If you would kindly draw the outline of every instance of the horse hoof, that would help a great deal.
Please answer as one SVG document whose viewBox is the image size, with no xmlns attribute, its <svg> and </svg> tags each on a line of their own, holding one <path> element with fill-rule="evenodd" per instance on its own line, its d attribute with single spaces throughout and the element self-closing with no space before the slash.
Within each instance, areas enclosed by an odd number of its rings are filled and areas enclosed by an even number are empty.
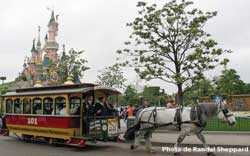
<svg viewBox="0 0 250 156">
<path fill-rule="evenodd" d="M 156 153 L 156 151 L 152 149 L 147 150 L 148 153 Z"/>
<path fill-rule="evenodd" d="M 208 156 L 214 156 L 216 155 L 212 152 L 208 152 L 207 155 Z"/>
<path fill-rule="evenodd" d="M 136 149 L 135 148 L 134 145 L 131 145 L 130 148 L 132 150 Z"/>
<path fill-rule="evenodd" d="M 181 156 L 181 153 L 180 152 L 176 152 L 175 151 L 174 156 Z"/>
<path fill-rule="evenodd" d="M 138 146 L 139 145 L 131 145 L 130 148 L 132 150 L 136 149 Z"/>
</svg>

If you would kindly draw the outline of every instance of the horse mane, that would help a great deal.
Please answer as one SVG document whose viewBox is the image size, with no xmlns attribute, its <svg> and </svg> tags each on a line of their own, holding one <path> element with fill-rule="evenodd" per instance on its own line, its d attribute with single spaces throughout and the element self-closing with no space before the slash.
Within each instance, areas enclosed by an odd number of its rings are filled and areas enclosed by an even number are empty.
<svg viewBox="0 0 250 156">
<path fill-rule="evenodd" d="M 212 117 L 215 113 L 216 115 L 217 109 L 218 108 L 216 103 L 212 102 L 203 102 L 198 104 L 200 107 L 202 112 L 205 113 L 208 117 Z"/>
</svg>

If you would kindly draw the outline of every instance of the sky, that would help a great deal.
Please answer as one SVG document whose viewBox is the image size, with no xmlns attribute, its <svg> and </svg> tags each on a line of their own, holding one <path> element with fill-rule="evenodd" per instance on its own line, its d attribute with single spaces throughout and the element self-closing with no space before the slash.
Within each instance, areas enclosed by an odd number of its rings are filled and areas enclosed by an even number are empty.
<svg viewBox="0 0 250 156">
<path fill-rule="evenodd" d="M 132 21 L 137 15 L 136 0 L 76 0 L 72 1 L 52 0 L 25 0 L 23 1 L 15 0 L 2 1 L 0 7 L 0 75 L 6 76 L 8 81 L 14 80 L 21 71 L 25 56 L 31 56 L 32 39 L 37 36 L 37 27 L 41 25 L 41 38 L 43 39 L 47 30 L 47 25 L 51 14 L 47 7 L 55 9 L 55 14 L 59 14 L 59 30 L 57 40 L 60 46 L 59 53 L 62 51 L 62 44 L 65 44 L 67 49 L 73 48 L 77 50 L 84 50 L 84 56 L 88 61 L 88 65 L 91 69 L 85 72 L 84 82 L 95 82 L 97 75 L 104 67 L 112 65 L 115 61 L 116 55 L 115 51 L 124 47 L 124 43 L 128 38 L 130 30 L 126 27 L 126 23 Z M 227 56 L 230 60 L 229 67 L 237 70 L 242 79 L 246 82 L 250 82 L 249 66 L 250 50 L 250 1 L 244 0 L 194 0 L 194 6 L 206 11 L 218 11 L 218 15 L 208 22 L 205 29 L 209 32 L 222 48 L 233 50 L 235 52 Z M 176 87 L 172 85 L 164 83 L 159 80 L 155 80 L 141 84 L 162 86 L 168 93 L 176 92 Z M 125 74 L 129 83 L 135 83 L 138 79 L 135 73 L 128 68 Z M 220 73 L 219 69 L 208 73 L 208 78 L 212 79 Z M 169 0 L 147 0 L 150 2 L 159 3 L 166 2 Z"/>
</svg>

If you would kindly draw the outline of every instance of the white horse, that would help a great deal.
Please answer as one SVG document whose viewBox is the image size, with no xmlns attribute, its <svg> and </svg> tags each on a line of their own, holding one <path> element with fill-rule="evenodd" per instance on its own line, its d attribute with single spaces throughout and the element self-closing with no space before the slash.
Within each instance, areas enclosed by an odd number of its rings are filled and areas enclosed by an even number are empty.
<svg viewBox="0 0 250 156">
<path fill-rule="evenodd" d="M 134 149 L 138 147 L 141 138 L 144 137 L 145 141 L 146 150 L 150 152 L 152 151 L 151 145 L 151 141 L 150 139 L 154 130 L 160 127 L 164 127 L 173 130 L 173 127 L 178 127 L 174 130 L 180 131 L 180 134 L 175 145 L 177 150 L 181 144 L 186 136 L 191 135 L 196 135 L 199 140 L 203 143 L 203 147 L 207 149 L 205 138 L 202 132 L 206 126 L 207 120 L 217 115 L 218 118 L 223 120 L 227 122 L 231 126 L 235 124 L 236 120 L 233 113 L 226 108 L 224 103 L 201 103 L 196 106 L 190 107 L 183 107 L 182 109 L 176 108 L 168 109 L 164 107 L 152 107 L 146 108 L 141 111 L 137 117 L 137 121 L 135 125 L 127 130 L 125 134 L 125 139 L 133 141 L 131 145 L 131 149 Z M 211 152 L 207 152 L 207 155 L 212 156 L 215 154 Z M 176 152 L 175 155 L 181 155 L 180 152 Z"/>
</svg>

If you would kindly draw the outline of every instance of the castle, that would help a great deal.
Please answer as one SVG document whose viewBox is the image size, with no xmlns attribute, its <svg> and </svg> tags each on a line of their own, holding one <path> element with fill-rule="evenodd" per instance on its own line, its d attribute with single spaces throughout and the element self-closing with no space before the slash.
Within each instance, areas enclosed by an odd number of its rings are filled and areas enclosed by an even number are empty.
<svg viewBox="0 0 250 156">
<path fill-rule="evenodd" d="M 21 74 L 23 79 L 24 79 L 30 83 L 30 86 L 44 86 L 54 84 L 58 81 L 58 77 L 56 69 L 57 65 L 58 67 L 59 57 L 57 51 L 58 51 L 59 45 L 56 40 L 56 36 L 58 35 L 58 15 L 55 16 L 53 9 L 51 12 L 51 16 L 49 22 L 47 26 L 48 27 L 48 31 L 45 36 L 44 41 L 44 45 L 42 46 L 40 38 L 40 25 L 38 28 L 38 34 L 37 39 L 33 39 L 33 42 L 31 50 L 31 57 L 26 57 L 24 63 L 23 68 L 24 68 Z"/>
</svg>

